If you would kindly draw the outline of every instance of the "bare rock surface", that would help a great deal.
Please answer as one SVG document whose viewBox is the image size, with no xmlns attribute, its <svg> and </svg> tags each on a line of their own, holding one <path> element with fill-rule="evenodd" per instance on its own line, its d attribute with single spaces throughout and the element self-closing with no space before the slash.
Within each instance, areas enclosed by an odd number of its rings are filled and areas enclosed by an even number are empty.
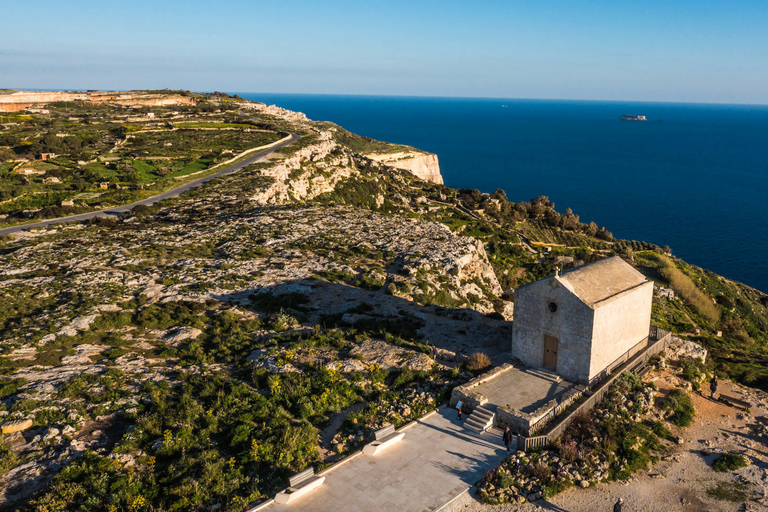
<svg viewBox="0 0 768 512">
<path fill-rule="evenodd" d="M 433 361 L 429 356 L 404 349 L 379 340 L 367 340 L 350 350 L 350 355 L 362 357 L 364 362 L 368 364 L 378 364 L 383 369 L 389 370 L 407 367 L 413 370 L 426 370 L 432 367 Z"/>
<path fill-rule="evenodd" d="M 188 327 L 181 327 L 164 336 L 164 340 L 169 346 L 176 347 L 180 346 L 185 341 L 198 339 L 197 338 L 204 332 L 198 328 Z"/>
</svg>

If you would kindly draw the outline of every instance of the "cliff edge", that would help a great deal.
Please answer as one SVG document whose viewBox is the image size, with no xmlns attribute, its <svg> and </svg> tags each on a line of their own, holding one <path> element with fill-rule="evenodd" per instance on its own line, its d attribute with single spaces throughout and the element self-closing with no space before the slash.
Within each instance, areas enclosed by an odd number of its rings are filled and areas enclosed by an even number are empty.
<svg viewBox="0 0 768 512">
<path fill-rule="evenodd" d="M 364 156 L 388 166 L 408 171 L 424 181 L 442 185 L 444 183 L 439 166 L 437 154 L 418 152 L 414 151 L 412 152 L 403 152 L 384 154 L 373 153 Z"/>
</svg>

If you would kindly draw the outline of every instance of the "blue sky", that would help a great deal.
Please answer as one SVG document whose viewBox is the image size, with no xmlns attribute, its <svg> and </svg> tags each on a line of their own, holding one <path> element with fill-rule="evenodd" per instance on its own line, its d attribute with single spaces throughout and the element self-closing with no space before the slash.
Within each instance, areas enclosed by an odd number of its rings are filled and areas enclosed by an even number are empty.
<svg viewBox="0 0 768 512">
<path fill-rule="evenodd" d="M 179 88 L 201 91 L 259 92 L 584 99 L 768 104 L 768 1 L 685 0 L 579 1 L 568 0 L 492 1 L 307 1 L 129 1 L 59 1 L 3 2 L 0 17 L 4 19 L 0 33 L 0 88 L 88 89 Z"/>
</svg>

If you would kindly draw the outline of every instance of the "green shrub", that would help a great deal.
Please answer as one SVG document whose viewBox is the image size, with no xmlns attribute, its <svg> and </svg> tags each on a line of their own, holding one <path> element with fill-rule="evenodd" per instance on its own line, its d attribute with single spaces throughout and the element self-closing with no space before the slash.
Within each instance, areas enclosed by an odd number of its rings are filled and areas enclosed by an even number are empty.
<svg viewBox="0 0 768 512">
<path fill-rule="evenodd" d="M 499 487 L 506 489 L 510 487 L 514 484 L 514 479 L 509 473 L 504 472 L 499 474 L 499 478 L 498 483 Z"/>
<path fill-rule="evenodd" d="M 654 433 L 660 438 L 664 439 L 668 439 L 671 437 L 671 433 L 666 427 L 662 421 L 658 420 L 652 423 L 651 428 Z"/>
<path fill-rule="evenodd" d="M 673 411 L 672 420 L 677 426 L 686 427 L 690 425 L 695 415 L 695 410 L 690 397 L 685 391 L 678 389 L 674 389 L 662 403 L 663 410 Z"/>
<path fill-rule="evenodd" d="M 700 389 L 700 383 L 702 378 L 706 376 L 706 370 L 704 362 L 699 358 L 687 358 L 681 361 L 680 366 L 682 376 L 693 384 L 693 389 L 697 391 Z"/>
<path fill-rule="evenodd" d="M 22 378 L 6 378 L 2 377 L 0 380 L 0 399 L 4 399 L 16 393 L 20 387 L 26 383 L 26 380 Z"/>
<path fill-rule="evenodd" d="M 357 286 L 367 290 L 377 291 L 384 285 L 385 281 L 382 279 L 375 277 L 371 275 L 362 275 L 357 281 Z"/>
<path fill-rule="evenodd" d="M 625 395 L 632 391 L 638 391 L 642 386 L 642 380 L 636 375 L 630 372 L 624 372 L 614 381 L 613 388 L 622 395 Z"/>
<path fill-rule="evenodd" d="M 729 453 L 725 453 L 720 455 L 717 459 L 715 459 L 712 466 L 715 471 L 722 472 L 727 472 L 739 469 L 747 466 L 748 463 L 745 457 L 738 455 Z"/>
</svg>

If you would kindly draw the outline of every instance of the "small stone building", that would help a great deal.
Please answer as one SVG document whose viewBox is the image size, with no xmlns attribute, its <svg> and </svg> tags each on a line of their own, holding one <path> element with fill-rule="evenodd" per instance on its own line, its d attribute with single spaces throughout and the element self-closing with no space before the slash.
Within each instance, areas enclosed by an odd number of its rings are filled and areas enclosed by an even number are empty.
<svg viewBox="0 0 768 512">
<path fill-rule="evenodd" d="M 515 292 L 512 355 L 529 366 L 553 371 L 571 382 L 589 384 L 601 378 L 614 367 L 620 364 L 646 346 L 649 334 L 653 291 L 653 283 L 619 257 L 611 257 L 519 287 Z"/>
</svg>

